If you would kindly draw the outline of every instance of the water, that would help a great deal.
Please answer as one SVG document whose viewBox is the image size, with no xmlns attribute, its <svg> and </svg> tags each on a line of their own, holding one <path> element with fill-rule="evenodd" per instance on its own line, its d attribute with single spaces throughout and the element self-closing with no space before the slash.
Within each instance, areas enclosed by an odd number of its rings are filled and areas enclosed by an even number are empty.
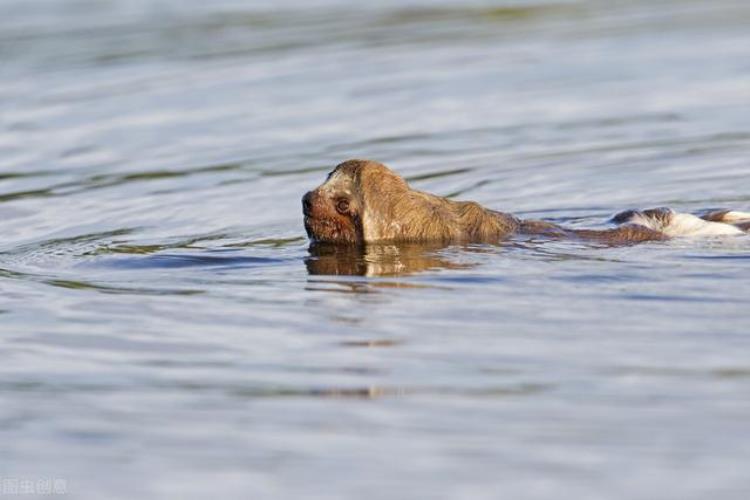
<svg viewBox="0 0 750 500">
<path fill-rule="evenodd" d="M 750 492 L 750 345 L 748 311 L 750 242 L 747 238 L 687 240 L 603 249 L 574 242 L 509 241 L 500 245 L 373 247 L 365 254 L 330 248 L 307 250 L 299 198 L 339 162 L 352 157 L 378 158 L 400 172 L 416 187 L 525 216 L 546 218 L 577 227 L 595 227 L 626 208 L 668 205 L 686 211 L 717 207 L 750 210 L 750 5 L 744 1 L 389 1 L 358 7 L 343 1 L 0 1 L 0 21 L 0 390 L 1 477 L 19 481 L 59 480 L 70 498 L 473 498 L 746 498 Z M 44 494 L 43 481 L 25 497 Z"/>
</svg>

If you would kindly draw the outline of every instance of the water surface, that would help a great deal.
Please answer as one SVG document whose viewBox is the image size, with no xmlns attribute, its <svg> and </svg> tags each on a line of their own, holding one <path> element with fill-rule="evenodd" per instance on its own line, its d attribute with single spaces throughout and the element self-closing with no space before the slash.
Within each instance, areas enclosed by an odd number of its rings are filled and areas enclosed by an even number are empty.
<svg viewBox="0 0 750 500">
<path fill-rule="evenodd" d="M 681 240 L 608 249 L 574 242 L 509 241 L 498 245 L 373 247 L 363 254 L 340 249 L 307 249 L 299 198 L 339 162 L 352 157 L 378 158 L 403 174 L 414 187 L 530 217 L 545 218 L 576 227 L 599 227 L 621 209 L 666 205 L 689 212 L 718 206 L 750 210 L 750 6 L 742 0 L 568 1 L 389 0 L 361 7 L 339 0 L 296 1 L 0 1 L 0 349 L 0 438 L 3 443 L 1 477 L 24 479 L 61 478 L 71 498 L 469 498 L 746 498 L 750 491 L 750 345 L 748 312 L 750 239 Z"/>
</svg>

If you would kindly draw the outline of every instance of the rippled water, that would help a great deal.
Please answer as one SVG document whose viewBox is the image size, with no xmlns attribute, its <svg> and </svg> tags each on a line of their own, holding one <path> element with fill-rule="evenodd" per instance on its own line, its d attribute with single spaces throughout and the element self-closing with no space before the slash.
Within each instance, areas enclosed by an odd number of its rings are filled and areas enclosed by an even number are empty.
<svg viewBox="0 0 750 500">
<path fill-rule="evenodd" d="M 61 479 L 73 498 L 489 498 L 746 498 L 750 492 L 750 321 L 748 317 L 750 242 L 747 237 L 680 241 L 604 249 L 573 242 L 510 241 L 496 246 L 372 247 L 364 254 L 333 248 L 307 249 L 298 200 L 337 163 L 352 156 L 381 159 L 421 189 L 480 202 L 493 208 L 581 227 L 602 225 L 615 211 L 664 204 L 688 211 L 716 207 L 750 210 L 750 5 L 743 0 L 555 1 L 388 0 L 360 7 L 341 0 L 290 1 L 0 0 L 0 21 L 0 439 L 3 443 L 0 477 L 20 480 Z"/>
</svg>

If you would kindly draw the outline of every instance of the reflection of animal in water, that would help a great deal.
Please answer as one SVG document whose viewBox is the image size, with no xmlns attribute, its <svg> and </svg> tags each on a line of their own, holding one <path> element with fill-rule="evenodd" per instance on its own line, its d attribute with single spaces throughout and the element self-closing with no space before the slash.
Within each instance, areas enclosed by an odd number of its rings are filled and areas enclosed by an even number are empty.
<svg viewBox="0 0 750 500">
<path fill-rule="evenodd" d="M 551 238 L 578 238 L 610 245 L 620 245 L 648 241 L 666 240 L 672 237 L 730 235 L 743 234 L 750 229 L 750 213 L 727 211 L 715 211 L 700 217 L 663 208 L 640 211 L 629 211 L 618 214 L 611 220 L 619 227 L 603 230 L 570 229 L 545 221 L 523 220 L 509 214 L 487 209 L 474 202 L 456 201 L 411 189 L 405 180 L 380 163 L 364 160 L 351 160 L 336 166 L 323 184 L 303 197 L 304 224 L 308 235 L 312 241 L 353 245 L 377 242 L 483 242 L 490 243 L 497 242 L 513 234 L 539 235 Z"/>
<path fill-rule="evenodd" d="M 473 264 L 453 262 L 437 253 L 445 246 L 433 243 L 419 244 L 414 243 L 390 244 L 372 244 L 363 249 L 353 245 L 340 245 L 328 243 L 314 243 L 309 248 L 310 256 L 305 261 L 308 272 L 313 275 L 347 275 L 370 276 L 396 276 L 415 273 L 437 269 L 463 269 L 473 267 Z"/>
</svg>

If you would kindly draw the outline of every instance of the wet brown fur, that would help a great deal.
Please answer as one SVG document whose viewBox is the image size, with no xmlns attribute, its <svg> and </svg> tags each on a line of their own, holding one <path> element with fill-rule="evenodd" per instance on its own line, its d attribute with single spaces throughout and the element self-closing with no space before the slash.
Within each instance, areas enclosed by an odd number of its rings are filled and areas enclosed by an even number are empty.
<svg viewBox="0 0 750 500">
<path fill-rule="evenodd" d="M 309 237 L 316 242 L 358 244 L 374 242 L 497 242 L 514 233 L 538 235 L 553 238 L 568 237 L 588 239 L 607 244 L 623 244 L 668 239 L 663 233 L 635 225 L 625 225 L 609 230 L 571 230 L 548 222 L 520 220 L 512 215 L 487 209 L 477 203 L 468 201 L 456 201 L 411 189 L 405 180 L 380 163 L 366 160 L 350 160 L 337 166 L 322 185 L 305 195 L 303 202 L 306 229 Z M 337 209 L 337 202 L 346 199 L 349 205 L 344 213 Z"/>
</svg>

